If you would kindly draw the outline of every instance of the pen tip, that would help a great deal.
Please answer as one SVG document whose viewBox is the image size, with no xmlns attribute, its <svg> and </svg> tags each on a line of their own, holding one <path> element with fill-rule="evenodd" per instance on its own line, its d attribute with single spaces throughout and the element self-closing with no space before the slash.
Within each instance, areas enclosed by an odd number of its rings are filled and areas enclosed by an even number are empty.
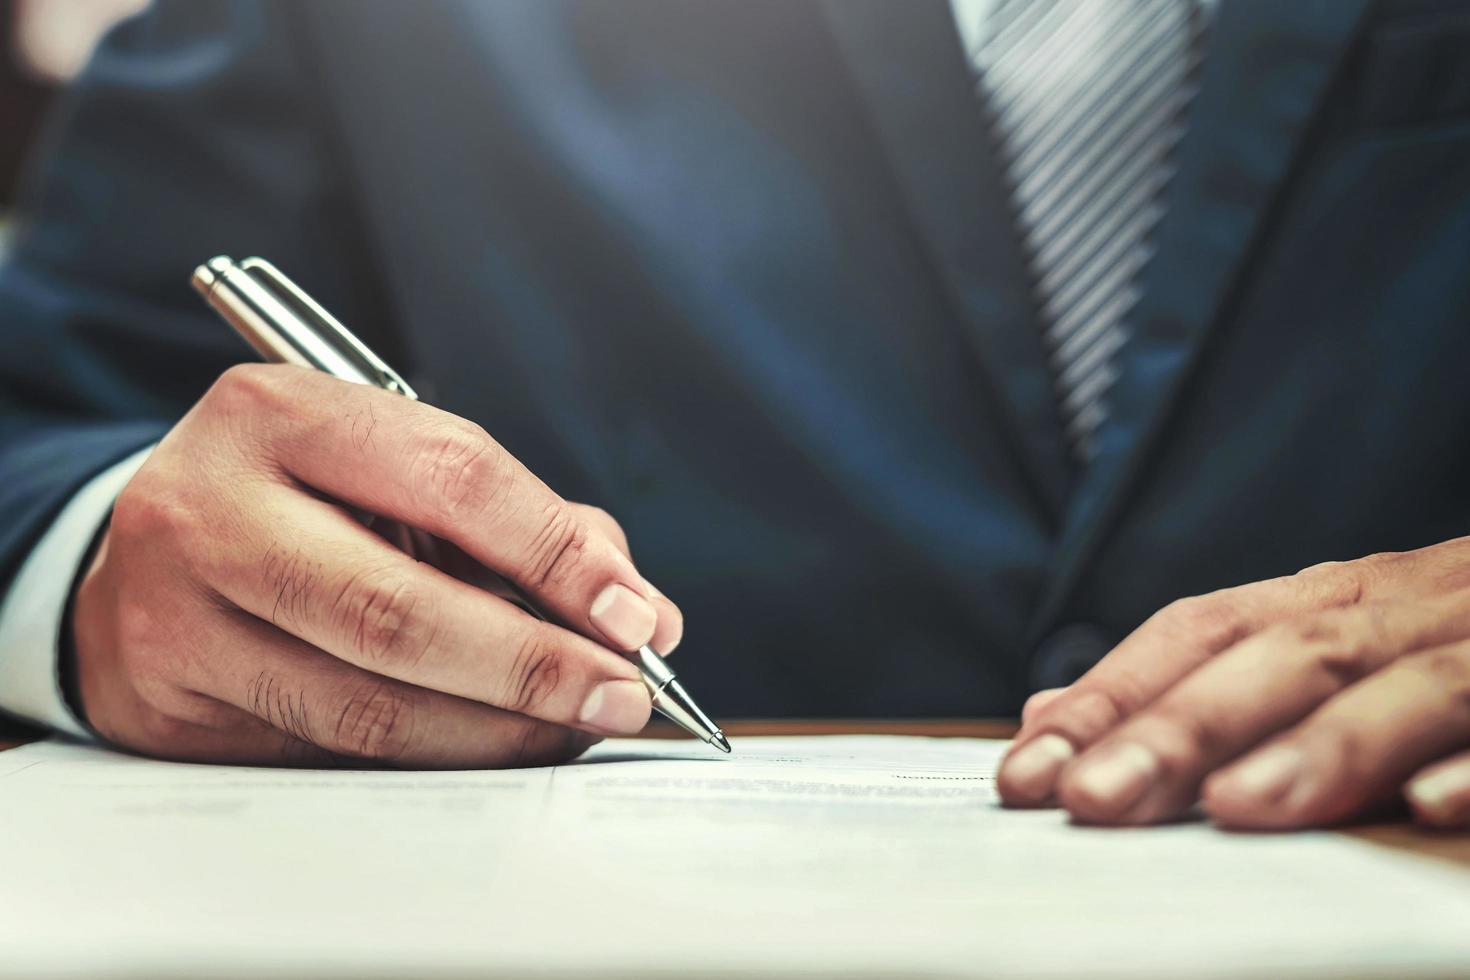
<svg viewBox="0 0 1470 980">
<path fill-rule="evenodd" d="M 713 736 L 710 743 L 721 750 L 724 754 L 730 754 L 732 750 L 729 742 L 722 732 L 716 731 Z"/>
</svg>

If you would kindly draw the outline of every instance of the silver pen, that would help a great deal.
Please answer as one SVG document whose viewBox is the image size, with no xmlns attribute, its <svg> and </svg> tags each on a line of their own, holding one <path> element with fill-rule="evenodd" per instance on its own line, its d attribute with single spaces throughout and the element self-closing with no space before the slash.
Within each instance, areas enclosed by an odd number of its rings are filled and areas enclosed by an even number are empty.
<svg viewBox="0 0 1470 980">
<path fill-rule="evenodd" d="M 347 381 L 373 385 L 417 401 L 418 396 L 408 383 L 315 301 L 267 261 L 252 257 L 239 262 L 221 255 L 196 268 L 192 278 L 193 289 L 266 360 L 300 365 L 320 370 Z M 700 709 L 662 658 L 646 644 L 633 655 L 655 709 L 695 736 L 729 754 L 731 745 L 717 725 Z"/>
</svg>

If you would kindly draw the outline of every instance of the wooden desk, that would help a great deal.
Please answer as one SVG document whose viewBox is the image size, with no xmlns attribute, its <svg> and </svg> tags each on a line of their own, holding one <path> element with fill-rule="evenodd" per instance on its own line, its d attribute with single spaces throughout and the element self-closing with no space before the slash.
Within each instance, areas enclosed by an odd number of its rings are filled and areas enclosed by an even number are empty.
<svg viewBox="0 0 1470 980">
<path fill-rule="evenodd" d="M 1015 731 L 1015 723 L 1002 720 L 926 720 L 922 721 L 868 720 L 795 721 L 737 721 L 725 725 L 724 730 L 733 740 L 743 736 L 770 735 L 860 734 L 903 734 L 945 737 L 1007 738 Z M 1450 862 L 1470 869 L 1470 832 L 1446 833 L 1427 831 L 1401 819 L 1356 825 L 1340 831 L 1378 845 L 1432 859 Z M 0 750 L 12 748 L 40 737 L 36 733 L 0 725 Z M 656 722 L 645 734 L 650 737 L 688 737 L 672 725 Z"/>
</svg>

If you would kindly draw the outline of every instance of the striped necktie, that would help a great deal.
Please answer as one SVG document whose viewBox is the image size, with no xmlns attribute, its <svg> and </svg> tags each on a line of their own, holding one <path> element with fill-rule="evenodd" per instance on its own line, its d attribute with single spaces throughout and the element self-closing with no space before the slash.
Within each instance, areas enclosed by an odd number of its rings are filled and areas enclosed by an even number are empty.
<svg viewBox="0 0 1470 980">
<path fill-rule="evenodd" d="M 1196 0 L 996 0 L 972 53 L 980 90 L 1008 175 L 1018 232 L 1021 237 L 1064 428 L 1077 460 L 1084 463 L 1092 456 L 1096 433 L 1109 414 L 1109 392 L 1117 377 L 1116 356 L 1129 335 L 1128 317 L 1140 295 L 1140 273 L 1152 253 L 1151 233 L 1162 214 L 1161 190 L 1170 177 L 1169 155 L 1182 132 L 1197 48 Z"/>
</svg>

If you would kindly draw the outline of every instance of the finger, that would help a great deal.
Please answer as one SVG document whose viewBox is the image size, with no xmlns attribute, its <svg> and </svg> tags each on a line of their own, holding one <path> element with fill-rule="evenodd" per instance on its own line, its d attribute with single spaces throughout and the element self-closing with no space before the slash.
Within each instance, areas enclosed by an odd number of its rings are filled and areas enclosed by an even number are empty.
<svg viewBox="0 0 1470 980">
<path fill-rule="evenodd" d="M 410 768 L 492 768 L 553 764 L 576 755 L 596 740 L 595 736 L 372 674 L 329 656 L 245 613 L 225 613 L 232 626 L 203 640 L 194 682 L 195 689 L 250 714 L 287 736 L 336 756 Z M 289 741 L 280 742 L 281 761 L 290 761 Z"/>
<path fill-rule="evenodd" d="M 1411 654 L 1337 695 L 1295 727 L 1210 777 L 1204 785 L 1203 804 L 1212 818 L 1223 826 L 1253 829 L 1281 829 L 1330 824 L 1352 816 L 1366 806 L 1392 796 L 1416 769 L 1470 743 L 1470 643 L 1463 642 Z"/>
<path fill-rule="evenodd" d="M 130 692 L 135 696 L 127 711 L 113 712 L 97 734 L 111 747 L 175 761 L 232 764 L 277 764 L 285 753 L 300 761 L 291 764 L 330 766 L 336 757 L 320 749 L 294 739 L 237 708 L 178 684 L 180 678 L 175 675 L 159 683 L 144 685 Z M 314 761 L 306 761 L 307 754 L 315 756 Z"/>
<path fill-rule="evenodd" d="M 649 645 L 658 653 L 664 656 L 672 654 L 682 641 L 684 630 L 684 622 L 682 614 L 674 603 L 655 590 L 650 600 L 657 611 L 658 625 Z"/>
<path fill-rule="evenodd" d="M 1090 747 L 1065 768 L 1057 783 L 1058 801 L 1079 821 L 1095 823 L 1148 823 L 1175 817 L 1194 804 L 1203 778 L 1215 768 L 1303 718 L 1334 695 L 1406 653 L 1465 635 L 1470 629 L 1470 610 L 1458 596 L 1452 603 L 1374 603 L 1318 613 L 1266 628 L 1206 663 Z"/>
<path fill-rule="evenodd" d="M 626 534 L 618 521 L 609 512 L 599 507 L 570 501 L 568 506 L 588 521 L 593 527 L 604 535 L 624 555 L 631 558 L 631 550 Z"/>
<path fill-rule="evenodd" d="M 228 552 L 214 555 L 201 572 L 228 601 L 346 662 L 376 674 L 560 724 L 576 726 L 600 734 L 632 734 L 643 729 L 652 707 L 636 667 L 627 659 L 569 630 L 534 618 L 511 603 L 469 585 L 390 546 L 331 504 L 282 488 L 264 488 L 252 503 L 261 517 L 257 526 L 270 530 Z"/>
<path fill-rule="evenodd" d="M 1021 717 L 1023 727 L 1031 720 L 1044 708 L 1046 704 L 1050 703 L 1066 689 L 1064 688 L 1052 688 L 1039 691 L 1030 696 L 1023 705 Z"/>
<path fill-rule="evenodd" d="M 549 616 L 620 651 L 632 651 L 652 639 L 658 620 L 657 611 L 643 594 L 642 578 L 626 555 L 477 425 L 443 411 L 373 388 L 282 365 L 248 365 L 229 370 L 211 394 L 225 416 L 252 419 L 249 437 L 260 442 L 286 475 L 346 503 L 410 525 L 457 544 L 478 561 L 515 582 Z"/>
<path fill-rule="evenodd" d="M 179 691 L 173 699 L 188 702 L 168 710 L 157 710 L 136 725 L 138 731 L 131 733 L 122 747 L 172 761 L 236 765 L 282 765 L 312 768 L 337 768 L 350 760 L 298 739 L 233 706 L 193 691 Z"/>
<path fill-rule="evenodd" d="M 1406 786 L 1405 793 L 1417 820 L 1425 825 L 1441 829 L 1470 828 L 1470 751 L 1466 751 L 1425 768 L 1413 777 Z"/>
<path fill-rule="evenodd" d="M 656 652 L 666 656 L 672 653 L 682 639 L 684 627 L 683 615 L 677 606 L 645 579 L 643 583 L 643 593 L 657 611 L 658 623 L 650 643 Z M 628 558 L 632 558 L 628 540 L 621 526 L 608 512 L 597 507 L 581 504 L 572 504 L 593 526 L 604 534 Z"/>
<path fill-rule="evenodd" d="M 1313 611 L 1351 605 L 1363 596 L 1362 580 L 1345 566 L 1318 566 L 1289 577 L 1262 581 L 1172 603 L 1151 617 L 1084 676 L 1028 719 L 997 773 L 997 789 L 1005 805 L 1040 806 L 1052 803 L 1057 779 L 1065 766 L 1080 752 L 1210 658 L 1272 622 Z"/>
<path fill-rule="evenodd" d="M 274 727 L 261 718 L 226 703 L 209 698 L 214 707 L 208 726 L 179 720 L 161 727 L 173 734 L 148 754 L 176 760 L 216 764 L 282 766 L 297 768 L 332 769 L 359 767 L 375 763 L 372 759 L 333 752 Z M 534 745 L 525 756 L 514 756 L 508 767 L 553 764 L 579 755 L 601 740 L 596 736 L 567 729 L 569 743 L 564 757 L 556 747 L 555 730 L 546 733 L 551 739 L 551 748 L 543 757 Z M 507 767 L 492 762 L 472 768 Z M 447 765 L 443 768 L 466 768 L 459 765 Z"/>
</svg>

